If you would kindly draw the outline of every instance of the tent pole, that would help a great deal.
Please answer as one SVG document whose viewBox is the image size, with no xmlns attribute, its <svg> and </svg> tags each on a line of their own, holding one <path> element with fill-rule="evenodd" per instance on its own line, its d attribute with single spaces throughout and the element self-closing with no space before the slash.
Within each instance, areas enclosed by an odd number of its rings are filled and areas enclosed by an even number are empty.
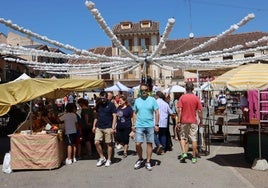
<svg viewBox="0 0 268 188">
<path fill-rule="evenodd" d="M 32 122 L 32 99 L 30 102 L 30 109 L 29 116 L 30 120 L 29 118 L 30 122 L 30 133 L 31 135 L 33 131 Z"/>
<path fill-rule="evenodd" d="M 261 145 L 261 126 L 260 121 L 261 115 L 259 114 L 261 114 L 260 112 L 261 108 L 260 110 L 260 105 L 261 95 L 260 97 L 261 94 L 259 89 L 258 91 L 258 104 L 259 118 L 258 132 L 259 144 L 259 159 L 262 159 L 262 153 L 261 148 L 262 150 Z"/>
<path fill-rule="evenodd" d="M 200 99 L 200 89 L 199 86 L 200 88 L 199 84 L 200 86 L 199 80 L 200 82 L 199 77 L 199 71 L 198 68 L 196 74 L 197 72 L 197 94 Z"/>
</svg>

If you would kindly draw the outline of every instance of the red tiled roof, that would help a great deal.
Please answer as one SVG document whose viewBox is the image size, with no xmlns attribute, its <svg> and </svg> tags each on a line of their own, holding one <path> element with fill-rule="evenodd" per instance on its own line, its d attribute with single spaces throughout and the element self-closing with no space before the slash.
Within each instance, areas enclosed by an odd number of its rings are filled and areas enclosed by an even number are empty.
<svg viewBox="0 0 268 188">
<path fill-rule="evenodd" d="M 87 51 L 89 51 L 96 54 L 104 55 L 108 56 L 112 56 L 112 47 L 97 47 L 95 48 L 90 49 Z"/>
<path fill-rule="evenodd" d="M 246 33 L 232 34 L 225 36 L 216 42 L 201 50 L 194 53 L 199 53 L 213 51 L 221 50 L 225 49 L 230 48 L 237 45 L 245 45 L 246 42 L 256 41 L 264 36 L 268 36 L 268 33 L 264 32 L 250 32 Z M 162 51 L 165 54 L 175 54 L 184 52 L 189 50 L 202 44 L 215 36 L 210 36 L 212 37 L 205 37 L 193 38 L 170 40 L 166 41 L 166 49 Z M 258 46 L 262 46 L 267 45 L 267 41 L 263 43 L 259 43 Z"/>
</svg>

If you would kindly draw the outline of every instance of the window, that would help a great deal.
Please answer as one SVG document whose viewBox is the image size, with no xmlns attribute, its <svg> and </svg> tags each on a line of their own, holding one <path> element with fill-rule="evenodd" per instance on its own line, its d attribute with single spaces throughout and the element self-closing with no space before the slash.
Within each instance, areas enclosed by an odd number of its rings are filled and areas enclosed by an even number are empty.
<svg viewBox="0 0 268 188">
<path fill-rule="evenodd" d="M 255 56 L 254 53 L 249 53 L 251 54 L 244 54 L 244 58 L 254 57 Z"/>
<path fill-rule="evenodd" d="M 200 61 L 209 61 L 211 59 L 207 58 L 202 58 L 204 59 L 200 59 Z"/>
<path fill-rule="evenodd" d="M 122 44 L 124 47 L 130 51 L 132 51 L 132 39 L 123 39 Z"/>
<path fill-rule="evenodd" d="M 146 50 L 146 49 L 149 50 L 149 46 L 150 42 L 149 38 L 142 38 L 141 37 L 140 42 L 141 51 Z"/>
<path fill-rule="evenodd" d="M 225 56 L 224 55 L 223 60 L 232 60 L 233 58 L 233 56 L 231 55 L 229 56 Z"/>
</svg>

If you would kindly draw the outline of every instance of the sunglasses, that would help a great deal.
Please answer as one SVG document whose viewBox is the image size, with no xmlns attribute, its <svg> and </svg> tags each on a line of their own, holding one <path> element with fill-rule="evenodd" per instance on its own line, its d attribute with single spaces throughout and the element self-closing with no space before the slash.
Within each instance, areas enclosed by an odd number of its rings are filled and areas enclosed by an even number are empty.
<svg viewBox="0 0 268 188">
<path fill-rule="evenodd" d="M 148 92 L 148 89 L 141 89 L 140 92 Z"/>
</svg>

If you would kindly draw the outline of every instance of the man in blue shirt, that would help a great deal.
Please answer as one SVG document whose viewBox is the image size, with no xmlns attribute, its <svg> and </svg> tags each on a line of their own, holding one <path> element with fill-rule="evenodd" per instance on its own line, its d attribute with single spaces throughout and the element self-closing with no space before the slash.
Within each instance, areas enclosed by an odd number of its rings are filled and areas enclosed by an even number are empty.
<svg viewBox="0 0 268 188">
<path fill-rule="evenodd" d="M 158 132 L 159 130 L 159 116 L 158 105 L 155 99 L 155 98 L 152 97 L 148 95 L 148 86 L 144 84 L 141 84 L 140 89 L 140 97 L 136 99 L 133 108 L 134 112 L 133 116 L 133 120 L 135 125 L 135 133 L 136 151 L 139 158 L 137 162 L 135 163 L 134 168 L 134 169 L 138 169 L 142 166 L 143 162 L 142 149 L 142 144 L 144 141 L 144 136 L 146 137 L 147 147 L 147 157 L 145 165 L 145 168 L 150 171 L 152 169 L 150 161 L 151 159 L 153 147 L 152 145 L 154 141 L 154 131 Z"/>
<path fill-rule="evenodd" d="M 116 118 L 116 108 L 114 104 L 107 99 L 107 93 L 104 91 L 102 91 L 98 100 L 96 107 L 96 111 L 97 115 L 94 120 L 93 127 L 93 131 L 95 134 L 95 143 L 96 149 L 100 157 L 96 165 L 98 167 L 102 166 L 105 162 L 105 166 L 108 167 L 111 165 L 112 149 L 112 138 L 115 130 Z M 107 157 L 107 161 L 106 159 L 103 153 L 103 152 L 100 141 L 101 143 L 104 139 L 107 146 L 107 152 L 108 156 Z"/>
</svg>

